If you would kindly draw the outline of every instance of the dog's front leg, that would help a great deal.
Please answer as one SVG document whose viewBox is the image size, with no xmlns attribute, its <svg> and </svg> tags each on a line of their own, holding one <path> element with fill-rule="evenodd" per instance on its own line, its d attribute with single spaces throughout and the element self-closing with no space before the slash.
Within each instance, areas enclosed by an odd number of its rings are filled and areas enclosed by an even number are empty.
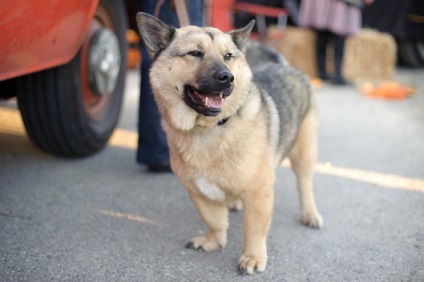
<svg viewBox="0 0 424 282">
<path fill-rule="evenodd" d="M 228 208 L 226 205 L 213 201 L 209 200 L 202 196 L 193 193 L 189 193 L 191 198 L 195 205 L 201 217 L 208 228 L 208 233 L 206 236 L 196 237 L 192 238 L 187 245 L 188 248 L 193 248 L 197 250 L 212 251 L 221 249 L 225 247 L 227 242 L 228 216 Z"/>
<path fill-rule="evenodd" d="M 267 261 L 267 252 L 266 243 L 267 235 L 271 220 L 274 200 L 273 189 L 272 185 L 267 185 L 266 187 L 262 187 L 251 192 L 246 193 L 243 198 L 244 214 L 244 239 L 243 254 L 239 261 L 239 272 L 242 274 L 246 273 L 250 274 L 254 274 L 255 270 L 262 272 L 265 270 Z"/>
</svg>

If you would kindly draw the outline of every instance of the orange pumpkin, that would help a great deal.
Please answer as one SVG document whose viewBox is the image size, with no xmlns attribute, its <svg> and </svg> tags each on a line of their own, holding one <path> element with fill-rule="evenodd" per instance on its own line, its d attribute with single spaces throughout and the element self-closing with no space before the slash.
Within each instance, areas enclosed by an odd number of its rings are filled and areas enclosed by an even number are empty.
<svg viewBox="0 0 424 282">
<path fill-rule="evenodd" d="M 390 81 L 386 81 L 376 86 L 369 82 L 363 84 L 360 88 L 361 92 L 368 97 L 372 98 L 376 98 L 391 99 L 398 100 L 403 99 L 414 92 L 414 89 L 410 87 L 406 87 L 396 82 Z"/>
</svg>

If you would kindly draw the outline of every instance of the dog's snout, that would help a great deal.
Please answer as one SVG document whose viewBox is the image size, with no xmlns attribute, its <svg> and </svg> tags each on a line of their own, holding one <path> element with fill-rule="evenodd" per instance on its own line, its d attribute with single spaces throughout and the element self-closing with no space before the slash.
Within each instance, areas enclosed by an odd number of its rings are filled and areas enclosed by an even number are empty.
<svg viewBox="0 0 424 282">
<path fill-rule="evenodd" d="M 229 87 L 234 80 L 234 76 L 231 72 L 224 70 L 226 71 L 221 71 L 217 72 L 216 79 L 217 77 L 218 82 L 222 84 L 223 86 L 228 87 Z"/>
</svg>

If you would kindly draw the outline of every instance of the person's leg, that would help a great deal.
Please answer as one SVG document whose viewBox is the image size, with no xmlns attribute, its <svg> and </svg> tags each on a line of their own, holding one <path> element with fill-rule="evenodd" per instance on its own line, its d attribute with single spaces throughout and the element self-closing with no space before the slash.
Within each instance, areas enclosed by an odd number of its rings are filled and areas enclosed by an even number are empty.
<svg viewBox="0 0 424 282">
<path fill-rule="evenodd" d="M 142 55 L 140 91 L 139 109 L 138 130 L 139 136 L 138 140 L 137 157 L 137 163 L 147 165 L 150 171 L 170 171 L 169 164 L 169 152 L 166 137 L 161 125 L 161 119 L 151 88 L 149 77 L 149 73 L 152 62 L 142 41 L 140 47 Z M 170 0 L 164 2 L 160 8 L 159 17 L 166 23 L 174 25 L 178 23 L 175 13 L 170 7 Z M 157 1 L 147 0 L 141 0 L 139 3 L 140 10 L 147 13 L 154 14 Z"/>
<path fill-rule="evenodd" d="M 145 164 L 151 168 L 165 166 L 169 165 L 169 155 L 166 137 L 161 127 L 161 119 L 154 99 L 149 80 L 149 70 L 151 65 L 151 61 L 144 46 L 141 47 L 143 60 L 141 70 L 141 76 L 139 110 L 138 130 L 139 134 L 137 154 L 137 162 L 140 164 Z"/>
<path fill-rule="evenodd" d="M 161 119 L 154 99 L 149 80 L 149 72 L 151 65 L 151 61 L 142 42 L 140 46 L 143 60 L 141 67 L 141 83 L 139 109 L 138 131 L 139 135 L 137 153 L 137 162 L 148 166 L 150 170 L 159 172 L 166 171 L 170 171 L 169 164 L 169 152 L 166 137 L 161 126 Z M 178 19 L 174 9 L 172 0 L 166 0 L 160 8 L 158 17 L 167 24 L 177 27 L 179 26 Z M 190 19 L 190 24 L 202 26 L 203 6 L 203 0 L 191 1 L 187 8 Z M 140 10 L 154 15 L 157 1 L 140 0 L 139 4 Z"/>
<path fill-rule="evenodd" d="M 326 53 L 327 45 L 329 34 L 329 32 L 324 30 L 317 30 L 316 49 L 316 55 L 318 71 L 318 77 L 324 81 L 329 79 L 326 66 Z"/>
<path fill-rule="evenodd" d="M 334 60 L 335 70 L 335 74 L 332 80 L 334 84 L 343 85 L 347 83 L 344 78 L 342 74 L 342 70 L 344 53 L 345 42 L 346 36 L 334 35 L 334 49 L 335 55 Z"/>
<path fill-rule="evenodd" d="M 199 26 L 203 26 L 203 0 L 186 0 L 187 5 L 187 10 L 190 20 L 190 24 L 193 25 Z"/>
</svg>

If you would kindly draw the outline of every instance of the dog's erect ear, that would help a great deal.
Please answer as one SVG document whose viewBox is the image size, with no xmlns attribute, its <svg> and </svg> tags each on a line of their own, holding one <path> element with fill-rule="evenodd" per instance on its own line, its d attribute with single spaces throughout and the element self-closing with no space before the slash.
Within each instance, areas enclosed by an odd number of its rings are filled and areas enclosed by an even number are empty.
<svg viewBox="0 0 424 282">
<path fill-rule="evenodd" d="M 237 47 L 239 49 L 243 52 L 245 52 L 246 45 L 248 41 L 250 34 L 255 23 L 255 20 L 251 20 L 249 24 L 242 28 L 228 32 L 228 34 L 232 37 L 233 41 Z"/>
<path fill-rule="evenodd" d="M 160 52 L 166 48 L 169 44 L 175 32 L 175 28 L 172 27 L 164 23 L 157 18 L 151 15 L 142 12 L 138 12 L 136 16 L 137 23 L 139 31 L 144 42 L 146 48 L 149 54 L 152 59 L 156 58 Z"/>
</svg>

